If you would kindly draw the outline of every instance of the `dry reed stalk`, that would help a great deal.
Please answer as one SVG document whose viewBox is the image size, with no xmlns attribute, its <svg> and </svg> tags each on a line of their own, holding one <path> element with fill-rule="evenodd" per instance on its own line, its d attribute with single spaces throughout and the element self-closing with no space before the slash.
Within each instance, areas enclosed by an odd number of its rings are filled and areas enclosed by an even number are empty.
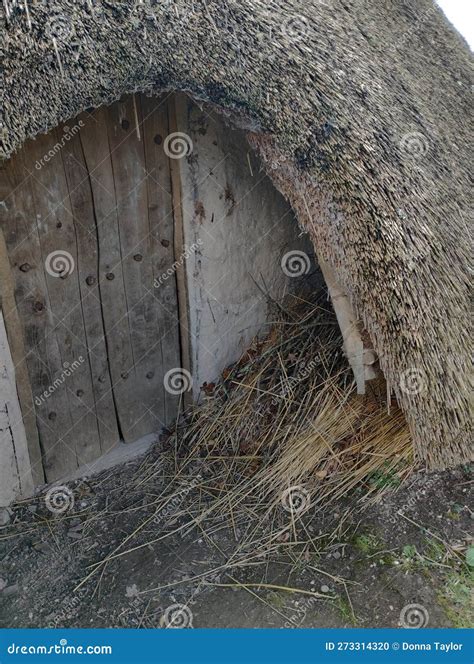
<svg viewBox="0 0 474 664">
<path fill-rule="evenodd" d="M 159 460 L 150 455 L 140 464 L 127 488 L 128 496 L 147 494 L 146 508 L 131 501 L 126 511 L 146 510 L 140 522 L 104 559 L 89 566 L 79 588 L 110 562 L 153 544 L 195 532 L 214 548 L 220 563 L 215 569 L 193 577 L 207 579 L 211 573 L 225 574 L 233 583 L 241 583 L 230 575 L 247 568 L 268 569 L 269 560 L 285 556 L 291 566 L 298 566 L 336 545 L 340 546 L 351 526 L 349 516 L 354 505 L 347 507 L 332 534 L 316 535 L 308 525 L 316 513 L 357 488 L 361 504 L 375 499 L 388 488 L 398 486 L 409 474 L 413 465 L 411 440 L 403 415 L 397 407 L 389 415 L 385 404 L 372 394 L 362 397 L 357 395 L 350 370 L 341 350 L 342 343 L 334 316 L 323 294 L 310 302 L 298 297 L 278 308 L 269 334 L 263 339 L 256 338 L 238 363 L 222 372 L 222 382 L 214 388 L 207 387 L 201 403 L 183 414 L 170 434 Z M 225 531 L 233 534 L 236 543 L 227 555 L 216 537 Z M 303 496 L 302 504 L 288 507 L 284 499 L 294 489 Z M 265 587 L 260 582 L 243 584 L 250 593 L 250 587 Z M 347 593 L 347 580 L 334 576 L 335 583 L 342 583 Z"/>
<path fill-rule="evenodd" d="M 237 536 L 238 546 L 228 561 L 229 568 L 238 566 L 251 550 L 255 558 L 288 545 L 301 544 L 298 535 L 305 514 L 320 510 L 357 487 L 363 490 L 362 501 L 375 498 L 388 488 L 401 483 L 409 474 L 413 465 L 411 440 L 403 415 L 397 407 L 389 415 L 384 404 L 371 396 L 361 397 L 356 395 L 350 371 L 341 350 L 341 341 L 333 315 L 321 295 L 314 303 L 294 297 L 293 305 L 279 308 L 271 331 L 265 339 L 256 339 L 237 364 L 223 372 L 222 383 L 204 397 L 202 403 L 188 412 L 172 434 L 169 441 L 178 478 L 185 476 L 196 461 L 200 460 L 205 476 L 194 488 L 194 493 L 199 493 L 199 501 L 187 501 L 173 516 L 173 524 L 184 520 L 183 533 L 197 528 L 211 537 L 229 525 Z M 282 506 L 282 497 L 292 487 L 303 488 L 310 498 L 302 511 L 286 513 Z"/>
</svg>

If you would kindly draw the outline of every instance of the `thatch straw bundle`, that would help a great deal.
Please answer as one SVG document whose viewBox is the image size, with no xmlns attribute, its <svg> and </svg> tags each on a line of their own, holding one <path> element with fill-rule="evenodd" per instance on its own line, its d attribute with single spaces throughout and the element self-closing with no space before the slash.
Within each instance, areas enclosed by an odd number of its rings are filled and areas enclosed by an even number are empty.
<svg viewBox="0 0 474 664">
<path fill-rule="evenodd" d="M 252 542 L 259 523 L 279 520 L 278 513 L 300 518 L 306 513 L 321 508 L 358 486 L 363 488 L 362 498 L 380 494 L 380 490 L 400 484 L 414 466 L 411 438 L 404 416 L 397 405 L 389 412 L 376 390 L 363 397 L 357 396 L 348 365 L 340 350 L 341 342 L 335 319 L 322 294 L 313 302 L 295 298 L 286 310 L 280 308 L 271 332 L 263 341 L 257 339 L 237 364 L 224 372 L 222 384 L 206 387 L 207 395 L 203 403 L 188 413 L 169 438 L 174 491 L 177 484 L 200 489 L 200 499 L 178 510 L 175 521 L 186 514 L 185 527 L 231 521 L 236 530 L 245 529 Z M 283 532 L 288 526 L 288 518 L 282 522 Z"/>
<path fill-rule="evenodd" d="M 194 585 L 220 585 L 221 574 L 238 587 L 235 577 L 242 569 L 265 565 L 275 556 L 286 556 L 291 567 L 342 545 L 352 527 L 351 514 L 369 500 L 375 500 L 386 490 L 400 487 L 414 466 L 411 436 L 402 412 L 395 404 L 389 412 L 383 400 L 384 386 L 375 386 L 370 394 L 358 396 L 349 366 L 341 350 L 341 337 L 325 291 L 310 299 L 293 296 L 275 311 L 274 323 L 266 338 L 256 339 L 237 364 L 225 370 L 218 385 L 205 385 L 203 402 L 182 414 L 174 429 L 166 434 L 162 447 L 153 450 L 133 468 L 133 476 L 128 476 L 126 487 L 117 487 L 114 492 L 122 493 L 127 507 L 108 509 L 89 518 L 92 525 L 99 517 L 118 516 L 127 525 L 127 514 L 139 515 L 126 530 L 126 535 L 100 560 L 89 565 L 85 576 L 75 588 L 79 589 L 99 574 L 112 561 L 160 542 L 176 541 L 176 536 L 204 539 L 216 553 L 219 565 L 191 577 Z M 311 523 L 322 523 L 324 515 L 333 502 L 338 514 L 327 531 L 316 534 Z M 328 595 L 264 583 L 259 579 L 256 587 L 301 592 L 317 599 Z M 313 569 L 346 587 L 347 580 L 309 565 Z M 182 579 L 142 592 L 150 593 L 187 582 Z M 107 478 L 100 478 L 96 491 Z"/>
</svg>

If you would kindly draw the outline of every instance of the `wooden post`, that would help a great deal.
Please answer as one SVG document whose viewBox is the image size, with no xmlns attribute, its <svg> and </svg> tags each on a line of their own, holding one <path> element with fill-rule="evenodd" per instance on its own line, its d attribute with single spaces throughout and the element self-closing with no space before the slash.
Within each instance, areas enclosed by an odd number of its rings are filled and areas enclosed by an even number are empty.
<svg viewBox="0 0 474 664">
<path fill-rule="evenodd" d="M 170 170 L 172 193 L 172 200 L 174 223 L 174 247 L 176 266 L 176 274 L 180 328 L 181 364 L 183 369 L 191 375 L 191 357 L 189 311 L 189 304 L 186 274 L 185 244 L 182 202 L 182 195 L 181 176 L 179 160 L 170 159 Z M 168 102 L 168 110 L 169 130 L 170 134 L 179 132 L 175 99 L 172 95 Z M 183 395 L 184 406 L 189 407 L 193 401 L 193 391 L 185 391 Z"/>
<path fill-rule="evenodd" d="M 7 337 L 3 314 L 0 309 L 0 507 L 7 506 L 17 498 L 32 496 L 34 489 L 33 479 L 26 435 L 15 379 L 15 372 Z"/>
<path fill-rule="evenodd" d="M 355 314 L 349 299 L 337 280 L 334 270 L 319 256 L 318 261 L 325 280 L 343 337 L 344 343 L 344 350 L 355 377 L 358 394 L 365 394 L 365 382 L 376 377 L 375 371 L 371 364 L 374 356 L 373 351 L 368 353 L 369 349 L 365 349 L 360 330 L 360 323 Z"/>
<path fill-rule="evenodd" d="M 39 485 L 45 481 L 32 391 L 26 361 L 22 326 L 18 314 L 14 297 L 14 285 L 11 273 L 7 250 L 3 233 L 0 228 L 0 310 L 2 326 L 0 336 L 0 362 L 5 382 L 3 386 L 4 392 L 0 401 L 0 410 L 4 411 L 6 401 L 11 404 L 10 415 L 18 411 L 22 424 L 14 428 L 18 435 L 18 444 L 22 449 L 23 441 L 23 432 L 26 437 L 27 450 L 19 453 L 19 458 L 25 462 L 28 457 L 31 468 L 31 477 L 33 485 Z M 22 495 L 31 491 L 27 480 L 22 490 Z M 0 451 L 0 463 L 3 459 L 3 452 Z"/>
</svg>

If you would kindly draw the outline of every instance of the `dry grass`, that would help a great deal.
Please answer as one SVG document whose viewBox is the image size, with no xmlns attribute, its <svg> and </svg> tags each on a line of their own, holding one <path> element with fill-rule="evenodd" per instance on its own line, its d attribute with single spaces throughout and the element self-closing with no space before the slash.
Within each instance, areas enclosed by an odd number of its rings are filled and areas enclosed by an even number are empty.
<svg viewBox="0 0 474 664">
<path fill-rule="evenodd" d="M 364 486 L 364 499 L 405 478 L 412 468 L 412 447 L 410 435 L 402 413 L 397 407 L 389 414 L 385 404 L 373 391 L 363 397 L 356 395 L 351 373 L 341 350 L 341 341 L 335 318 L 321 295 L 315 304 L 295 298 L 289 310 L 279 310 L 279 316 L 267 338 L 262 341 L 257 340 L 236 365 L 224 372 L 222 385 L 206 386 L 204 402 L 193 410 L 173 433 L 170 441 L 177 478 L 200 458 L 206 468 L 212 467 L 212 479 L 206 491 L 213 496 L 212 509 L 229 515 L 250 502 L 269 511 L 280 503 L 283 495 L 290 487 L 301 486 L 310 494 L 308 509 L 324 506 L 358 486 Z"/>
<path fill-rule="evenodd" d="M 256 340 L 236 365 L 224 371 L 220 385 L 205 385 L 203 402 L 184 416 L 168 438 L 169 482 L 167 490 L 157 498 L 155 516 L 164 515 L 168 531 L 151 541 L 160 541 L 179 532 L 183 534 L 195 531 L 212 543 L 220 530 L 231 528 L 239 544 L 223 566 L 225 570 L 256 564 L 285 547 L 288 554 L 309 559 L 312 551 L 321 551 L 320 542 L 306 530 L 305 519 L 358 486 L 362 502 L 377 497 L 385 490 L 400 484 L 410 472 L 413 464 L 411 439 L 402 413 L 397 407 L 388 414 L 386 406 L 374 393 L 361 397 L 356 395 L 352 375 L 341 350 L 341 340 L 333 313 L 322 295 L 314 303 L 294 298 L 285 311 L 281 308 L 268 336 L 262 340 Z M 339 528 L 323 538 L 325 548 L 342 537 L 345 522 L 342 516 Z M 146 465 L 139 470 L 140 485 L 149 483 L 157 469 Z M 119 557 L 127 552 L 120 546 Z M 171 504 L 173 514 L 166 513 Z"/>
<path fill-rule="evenodd" d="M 327 532 L 316 534 L 310 524 L 316 513 L 356 488 L 359 503 L 378 498 L 386 489 L 395 487 L 407 477 L 413 466 L 411 439 L 401 410 L 392 407 L 390 415 L 375 388 L 365 396 L 357 396 L 350 369 L 342 352 L 338 325 L 323 293 L 311 302 L 295 297 L 283 308 L 279 306 L 268 337 L 254 342 L 238 363 L 224 371 L 220 384 L 204 386 L 202 403 L 182 415 L 165 443 L 165 452 L 144 457 L 125 488 L 119 486 L 108 494 L 105 508 L 84 520 L 84 533 L 93 528 L 96 522 L 119 517 L 122 524 L 128 524 L 127 514 L 134 517 L 123 538 L 112 546 L 106 556 L 90 565 L 76 590 L 95 577 L 98 589 L 109 562 L 178 535 L 194 534 L 209 543 L 222 563 L 193 577 L 193 583 L 219 585 L 216 575 L 253 593 L 252 588 L 278 587 L 282 584 L 267 583 L 266 566 L 277 559 L 291 571 L 302 564 L 344 586 L 349 603 L 348 581 L 314 566 L 321 554 L 348 540 L 355 500 L 348 500 L 347 506 L 338 505 L 339 519 Z M 257 583 L 235 580 L 242 568 L 260 569 Z M 222 551 L 220 534 L 232 533 L 233 545 Z M 182 583 L 175 581 L 159 588 L 146 589 L 145 594 Z M 91 482 L 98 494 L 104 477 Z M 297 593 L 302 591 L 285 585 L 283 589 Z M 126 497 L 127 507 L 118 499 L 122 493 Z"/>
</svg>

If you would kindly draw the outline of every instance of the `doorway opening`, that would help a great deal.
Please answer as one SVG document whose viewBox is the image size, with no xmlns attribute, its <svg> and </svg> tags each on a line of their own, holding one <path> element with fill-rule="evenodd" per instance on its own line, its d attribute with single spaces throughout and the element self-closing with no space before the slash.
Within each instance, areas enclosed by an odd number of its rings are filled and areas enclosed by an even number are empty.
<svg viewBox="0 0 474 664">
<path fill-rule="evenodd" d="M 121 440 L 130 443 L 161 430 L 175 420 L 184 403 L 198 399 L 230 363 L 236 362 L 255 336 L 265 331 L 273 302 L 281 302 L 286 293 L 296 290 L 301 279 L 318 273 L 310 240 L 299 232 L 291 207 L 278 193 L 248 145 L 243 131 L 229 127 L 221 117 L 180 94 L 151 97 L 135 94 L 106 107 L 91 110 L 24 145 L 2 172 L 5 206 L 2 212 L 2 230 L 9 269 L 10 307 L 3 312 L 9 339 L 14 335 L 20 343 L 10 344 L 31 459 L 40 459 L 34 470 L 36 482 L 60 480 L 101 457 Z"/>
</svg>

